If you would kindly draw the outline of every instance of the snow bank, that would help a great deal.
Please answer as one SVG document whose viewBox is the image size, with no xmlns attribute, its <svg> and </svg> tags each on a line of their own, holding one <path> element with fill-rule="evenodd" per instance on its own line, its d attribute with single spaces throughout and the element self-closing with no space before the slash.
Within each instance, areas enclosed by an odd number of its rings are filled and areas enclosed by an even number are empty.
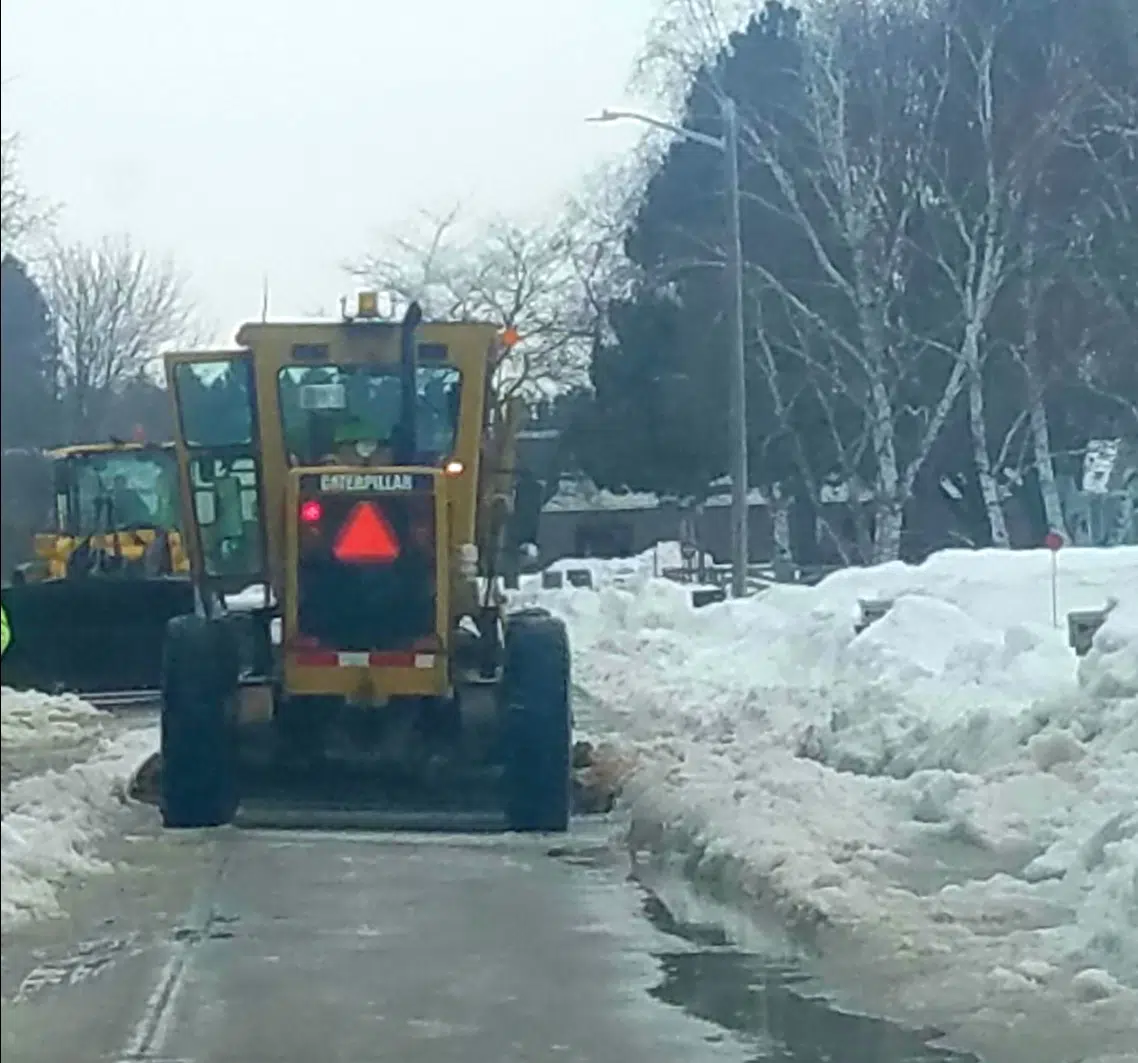
<svg viewBox="0 0 1138 1063">
<path fill-rule="evenodd" d="M 628 789 L 634 841 L 658 852 L 681 848 L 690 874 L 780 910 L 805 931 L 859 942 L 896 981 L 894 1003 L 905 1013 L 960 1016 L 1053 996 L 1058 1008 L 1096 1007 L 1113 1000 L 1138 1024 L 1138 627 L 1138 548 L 1068 549 L 1059 556 L 1058 622 L 1054 624 L 1048 552 L 949 551 L 915 567 L 898 563 L 837 573 L 813 588 L 777 587 L 754 599 L 693 610 L 685 588 L 648 578 L 594 592 L 563 589 L 534 595 L 571 622 L 575 651 L 575 680 L 587 699 L 580 716 L 598 731 L 636 747 L 641 765 Z M 1112 596 L 1121 600 L 1081 664 L 1066 644 L 1065 612 L 1103 606 Z M 858 634 L 859 600 L 892 599 L 886 616 Z"/>
<path fill-rule="evenodd" d="M 110 867 L 95 854 L 98 841 L 112 827 L 122 810 L 126 785 L 141 761 L 158 747 L 156 727 L 137 728 L 112 738 L 107 733 L 107 716 L 79 699 L 3 689 L 0 704 L 6 773 L 18 777 L 2 790 L 0 924 L 4 930 L 29 920 L 59 915 L 58 890 L 68 878 L 107 871 Z M 38 769 L 44 763 L 68 765 L 60 768 Z"/>
<path fill-rule="evenodd" d="M 660 575 L 664 569 L 680 567 L 683 563 L 680 545 L 674 542 L 666 542 L 637 556 L 626 558 L 603 559 L 595 558 L 562 558 L 550 564 L 546 570 L 556 572 L 586 569 L 592 574 L 595 587 L 606 586 L 640 586 L 647 580 Z M 526 587 L 534 588 L 538 586 L 537 577 L 527 577 Z"/>
<path fill-rule="evenodd" d="M 1079 664 L 1079 678 L 1086 691 L 1093 696 L 1130 698 L 1138 697 L 1138 590 L 1131 590 L 1131 597 L 1116 604 L 1109 614 L 1105 624 L 1096 635 L 1091 651 Z"/>
<path fill-rule="evenodd" d="M 630 590 L 640 588 L 648 581 L 660 577 L 665 570 L 682 568 L 685 564 L 680 544 L 676 542 L 663 542 L 641 554 L 632 557 L 608 559 L 588 558 L 562 558 L 547 566 L 547 571 L 565 573 L 574 570 L 588 570 L 592 576 L 593 588 L 618 587 Z M 527 575 L 522 578 L 521 587 L 524 592 L 532 593 L 540 590 L 540 575 Z M 705 564 L 714 565 L 714 558 L 705 554 Z"/>
<path fill-rule="evenodd" d="M 36 691 L 16 691 L 5 687 L 0 689 L 0 740 L 7 754 L 16 749 L 67 744 L 83 739 L 101 730 L 103 716 L 92 706 L 74 695 L 52 696 Z"/>
</svg>

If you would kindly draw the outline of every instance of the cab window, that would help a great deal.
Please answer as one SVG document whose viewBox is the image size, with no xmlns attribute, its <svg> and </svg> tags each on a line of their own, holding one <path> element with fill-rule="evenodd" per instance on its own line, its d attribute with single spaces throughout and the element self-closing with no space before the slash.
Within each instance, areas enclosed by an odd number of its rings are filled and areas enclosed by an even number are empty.
<svg viewBox="0 0 1138 1063">
<path fill-rule="evenodd" d="M 179 364 L 174 368 L 183 437 L 187 447 L 250 445 L 253 441 L 254 427 L 253 410 L 254 396 L 251 365 L 246 359 L 221 359 Z"/>
<path fill-rule="evenodd" d="M 190 457 L 190 478 L 196 517 L 200 532 L 203 558 L 207 574 L 214 576 L 238 576 L 259 573 L 263 566 L 260 506 L 256 462 L 252 456 L 203 454 Z"/>
<path fill-rule="evenodd" d="M 402 379 L 398 365 L 341 365 L 293 366 L 282 368 L 278 377 L 281 413 L 286 448 L 293 463 L 308 466 L 332 462 L 353 463 L 376 456 L 390 462 L 400 425 L 402 406 Z M 417 412 L 415 464 L 439 465 L 452 455 L 456 442 L 461 382 L 460 370 L 451 365 L 417 366 L 416 383 Z"/>
<path fill-rule="evenodd" d="M 264 569 L 261 505 L 255 440 L 254 391 L 251 365 L 246 358 L 179 363 L 174 370 L 183 440 L 189 453 L 189 481 L 206 575 L 218 577 L 255 576 Z"/>
<path fill-rule="evenodd" d="M 180 531 L 176 461 L 172 453 L 157 451 L 72 457 L 71 490 L 60 498 L 61 526 L 84 536 L 110 531 L 151 528 Z"/>
</svg>

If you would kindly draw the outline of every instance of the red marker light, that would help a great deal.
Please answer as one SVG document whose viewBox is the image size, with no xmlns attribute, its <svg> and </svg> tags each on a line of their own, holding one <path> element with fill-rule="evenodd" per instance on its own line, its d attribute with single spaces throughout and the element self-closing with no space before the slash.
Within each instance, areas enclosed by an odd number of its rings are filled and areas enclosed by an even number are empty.
<svg viewBox="0 0 1138 1063">
<path fill-rule="evenodd" d="M 300 507 L 299 512 L 300 518 L 302 522 L 310 524 L 319 522 L 322 517 L 322 504 L 317 500 L 311 499 L 303 502 Z"/>
<path fill-rule="evenodd" d="M 373 502 L 361 502 L 354 507 L 339 533 L 333 549 L 334 556 L 342 562 L 368 562 L 391 563 L 399 557 L 400 549 L 397 537 L 381 510 Z"/>
</svg>

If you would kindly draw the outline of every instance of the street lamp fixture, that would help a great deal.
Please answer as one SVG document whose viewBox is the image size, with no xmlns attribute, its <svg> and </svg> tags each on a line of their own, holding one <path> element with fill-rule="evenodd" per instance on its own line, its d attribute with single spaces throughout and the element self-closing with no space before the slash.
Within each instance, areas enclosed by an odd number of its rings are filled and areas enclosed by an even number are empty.
<svg viewBox="0 0 1138 1063">
<path fill-rule="evenodd" d="M 736 103 L 724 94 L 719 100 L 724 133 L 722 137 L 716 137 L 634 111 L 604 109 L 600 115 L 586 120 L 591 122 L 633 121 L 669 132 L 677 137 L 721 151 L 725 160 L 725 190 L 728 209 L 727 272 L 731 335 L 731 363 L 729 415 L 730 445 L 732 558 L 732 595 L 739 598 L 746 594 L 749 538 L 748 458 L 746 420 L 746 391 L 740 193 L 738 165 L 738 121 Z"/>
</svg>

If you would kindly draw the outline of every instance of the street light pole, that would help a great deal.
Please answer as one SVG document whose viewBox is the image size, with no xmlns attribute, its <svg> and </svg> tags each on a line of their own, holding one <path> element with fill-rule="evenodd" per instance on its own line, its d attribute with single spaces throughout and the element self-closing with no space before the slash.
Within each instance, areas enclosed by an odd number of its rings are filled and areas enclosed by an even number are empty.
<svg viewBox="0 0 1138 1063">
<path fill-rule="evenodd" d="M 715 148 L 724 154 L 725 199 L 727 206 L 727 265 L 729 340 L 729 438 L 731 494 L 732 595 L 740 598 L 746 593 L 749 543 L 749 496 L 744 319 L 743 312 L 743 273 L 738 145 L 738 120 L 736 102 L 725 94 L 720 101 L 723 136 L 718 138 L 635 112 L 606 110 L 590 121 L 632 120 L 668 131 L 681 138 Z"/>
<path fill-rule="evenodd" d="M 728 220 L 727 278 L 729 287 L 730 377 L 730 397 L 729 444 L 731 460 L 732 595 L 737 598 L 745 596 L 747 584 L 749 535 L 749 484 L 747 426 L 742 242 L 739 175 L 738 170 L 738 125 L 736 104 L 733 99 L 724 95 L 721 107 L 724 126 L 724 153 L 726 164 L 726 193 Z"/>
</svg>

